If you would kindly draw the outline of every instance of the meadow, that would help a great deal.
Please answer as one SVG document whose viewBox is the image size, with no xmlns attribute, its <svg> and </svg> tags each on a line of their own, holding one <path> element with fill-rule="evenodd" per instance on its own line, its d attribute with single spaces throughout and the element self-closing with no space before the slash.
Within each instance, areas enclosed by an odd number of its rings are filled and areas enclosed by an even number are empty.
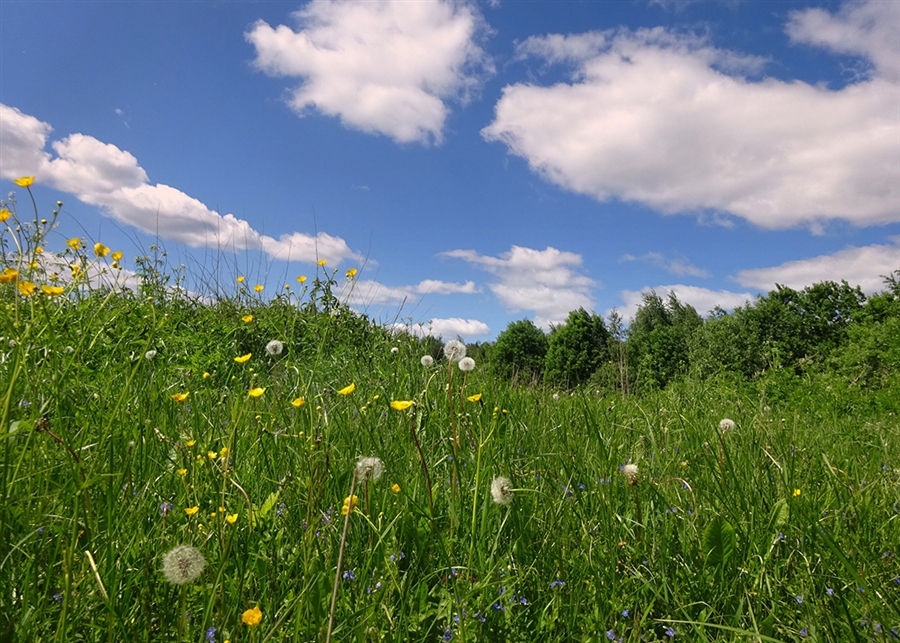
<svg viewBox="0 0 900 643">
<path fill-rule="evenodd" d="M 158 254 L 130 264 L 143 278 L 135 290 L 115 286 L 116 270 L 130 261 L 102 245 L 71 238 L 58 252 L 65 279 L 42 259 L 55 221 L 21 220 L 7 209 L 0 298 L 6 311 L 0 322 L 0 641 L 692 641 L 900 641 L 900 428 L 897 396 L 776 370 L 750 382 L 728 376 L 677 379 L 662 390 L 627 396 L 586 387 L 515 386 L 462 355 L 465 348 L 390 332 L 343 305 L 336 272 L 323 263 L 308 279 L 298 276 L 275 296 L 235 273 L 226 296 L 200 299 L 179 288 Z M 87 278 L 107 274 L 107 286 Z"/>
</svg>

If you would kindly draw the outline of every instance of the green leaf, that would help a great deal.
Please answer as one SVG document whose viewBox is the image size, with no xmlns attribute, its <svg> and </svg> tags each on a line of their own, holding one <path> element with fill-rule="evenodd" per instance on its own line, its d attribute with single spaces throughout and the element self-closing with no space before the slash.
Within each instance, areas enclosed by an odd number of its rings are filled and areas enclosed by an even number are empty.
<svg viewBox="0 0 900 643">
<path fill-rule="evenodd" d="M 790 516 L 790 509 L 786 500 L 782 498 L 774 506 L 771 513 L 771 521 L 773 529 L 778 530 L 788 523 Z"/>
<path fill-rule="evenodd" d="M 703 539 L 703 545 L 707 555 L 706 565 L 723 565 L 732 557 L 735 547 L 735 532 L 733 527 L 725 520 L 721 516 L 717 516 L 707 527 L 704 532 Z"/>
</svg>

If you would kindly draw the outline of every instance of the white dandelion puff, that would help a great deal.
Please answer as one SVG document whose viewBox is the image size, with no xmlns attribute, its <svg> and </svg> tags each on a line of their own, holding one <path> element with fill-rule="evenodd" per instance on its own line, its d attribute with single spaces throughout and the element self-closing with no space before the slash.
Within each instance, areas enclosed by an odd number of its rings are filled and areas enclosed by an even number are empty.
<svg viewBox="0 0 900 643">
<path fill-rule="evenodd" d="M 384 471 L 384 466 L 382 460 L 376 457 L 363 457 L 357 462 L 356 469 L 357 480 L 361 482 L 370 480 L 374 482 L 380 479 Z"/>
<path fill-rule="evenodd" d="M 284 346 L 282 342 L 278 340 L 272 340 L 268 342 L 265 348 L 266 351 L 269 355 L 274 356 L 280 355 L 283 351 Z"/>
<path fill-rule="evenodd" d="M 510 505 L 513 499 L 513 489 L 511 481 L 507 478 L 502 476 L 494 479 L 491 484 L 491 495 L 494 502 L 501 505 Z"/>
<path fill-rule="evenodd" d="M 421 357 L 420 361 L 423 366 L 428 367 L 432 366 L 434 361 L 431 355 L 425 355 Z"/>
<path fill-rule="evenodd" d="M 399 350 L 399 348 L 395 346 L 396 347 L 391 347 L 390 352 L 393 356 L 394 355 L 398 354 Z"/>
<path fill-rule="evenodd" d="M 194 547 L 187 545 L 179 545 L 168 552 L 162 559 L 163 574 L 168 581 L 179 586 L 192 581 L 199 577 L 204 567 L 206 562 L 201 552 Z"/>
<path fill-rule="evenodd" d="M 469 357 L 465 357 L 460 359 L 458 365 L 461 371 L 466 372 L 470 372 L 474 370 L 475 366 L 475 362 L 473 358 Z"/>
<path fill-rule="evenodd" d="M 146 352 L 144 356 L 146 360 L 152 360 L 156 357 L 157 353 L 157 351 L 151 349 Z"/>
<path fill-rule="evenodd" d="M 720 421 L 718 425 L 719 429 L 723 434 L 729 431 L 734 430 L 736 425 L 734 421 L 728 418 L 725 418 Z"/>
<path fill-rule="evenodd" d="M 466 356 L 466 347 L 464 343 L 459 340 L 450 340 L 444 347 L 444 353 L 448 360 L 452 362 L 458 362 Z"/>
<path fill-rule="evenodd" d="M 630 485 L 636 485 L 639 473 L 638 465 L 634 464 L 627 464 L 622 467 L 622 472 L 625 477 Z"/>
</svg>

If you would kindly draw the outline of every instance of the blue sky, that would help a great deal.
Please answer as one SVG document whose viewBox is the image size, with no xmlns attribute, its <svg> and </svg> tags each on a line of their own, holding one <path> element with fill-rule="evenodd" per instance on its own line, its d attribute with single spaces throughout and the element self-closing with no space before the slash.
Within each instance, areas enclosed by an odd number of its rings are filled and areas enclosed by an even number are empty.
<svg viewBox="0 0 900 643">
<path fill-rule="evenodd" d="M 314 276 L 319 258 L 342 279 L 346 269 L 360 268 L 354 284 L 345 288 L 351 305 L 384 322 L 412 322 L 415 330 L 475 341 L 491 340 L 512 321 L 528 317 L 546 329 L 580 306 L 604 315 L 614 307 L 631 316 L 645 290 L 671 291 L 704 313 L 717 304 L 729 309 L 780 283 L 799 288 L 825 279 L 846 280 L 870 293 L 882 289 L 880 276 L 900 267 L 900 4 L 892 0 L 860 2 L 451 2 L 442 0 L 342 2 L 16 2 L 0 1 L 0 182 L 4 194 L 16 190 L 20 215 L 31 207 L 11 179 L 34 174 L 34 194 L 44 216 L 60 200 L 64 202 L 53 250 L 75 234 L 124 251 L 126 269 L 155 242 L 165 247 L 172 265 L 185 264 L 190 289 L 233 291 L 238 273 L 273 295 L 301 274 Z"/>
</svg>

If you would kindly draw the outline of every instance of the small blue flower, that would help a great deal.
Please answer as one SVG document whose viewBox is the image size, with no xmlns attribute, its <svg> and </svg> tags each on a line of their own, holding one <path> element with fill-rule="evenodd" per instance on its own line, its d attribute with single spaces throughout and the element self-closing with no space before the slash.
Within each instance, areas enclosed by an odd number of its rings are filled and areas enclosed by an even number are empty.
<svg viewBox="0 0 900 643">
<path fill-rule="evenodd" d="M 799 604 L 803 604 L 803 597 L 799 595 L 795 597 L 795 601 Z"/>
<path fill-rule="evenodd" d="M 563 587 L 566 585 L 565 581 L 557 580 L 550 583 L 550 588 L 559 587 Z"/>
<path fill-rule="evenodd" d="M 206 635 L 206 639 L 208 643 L 215 643 L 215 631 L 216 631 L 215 627 L 211 627 L 207 630 Z"/>
<path fill-rule="evenodd" d="M 667 637 L 674 638 L 676 635 L 675 629 L 672 627 L 670 627 L 666 629 L 665 634 Z"/>
<path fill-rule="evenodd" d="M 442 636 L 442 641 L 446 643 L 452 640 L 452 631 L 448 626 L 444 631 L 443 635 Z"/>
<path fill-rule="evenodd" d="M 826 594 L 829 596 L 833 596 L 835 592 L 834 592 L 833 588 L 829 587 L 827 588 L 826 589 Z"/>
<path fill-rule="evenodd" d="M 615 635 L 614 631 L 611 629 L 607 631 L 606 632 L 606 637 L 611 641 L 615 640 Z"/>
<path fill-rule="evenodd" d="M 355 580 L 355 575 L 353 571 L 354 570 L 347 570 L 342 573 L 342 578 L 348 580 Z"/>
<path fill-rule="evenodd" d="M 799 633 L 801 637 L 805 637 L 808 635 L 807 628 L 806 629 L 805 627 L 801 629 Z"/>
<path fill-rule="evenodd" d="M 621 613 L 622 616 L 627 618 L 628 616 L 629 618 L 629 609 L 623 609 Z"/>
</svg>

